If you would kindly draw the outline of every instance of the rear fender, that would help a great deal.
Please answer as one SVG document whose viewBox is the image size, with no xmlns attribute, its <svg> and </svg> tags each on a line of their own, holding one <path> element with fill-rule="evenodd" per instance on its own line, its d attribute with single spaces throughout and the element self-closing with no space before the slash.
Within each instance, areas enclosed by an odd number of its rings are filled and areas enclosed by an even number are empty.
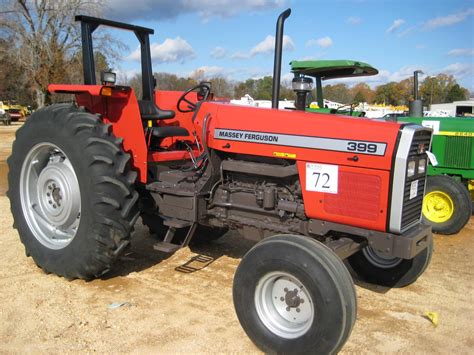
<svg viewBox="0 0 474 355">
<path fill-rule="evenodd" d="M 126 152 L 130 154 L 132 158 L 131 163 L 138 173 L 138 180 L 142 183 L 146 183 L 147 175 L 147 149 L 142 122 L 136 97 L 133 91 L 130 87 L 113 86 L 111 96 L 106 96 L 101 94 L 104 86 L 98 85 L 61 85 L 52 84 L 47 88 L 52 93 L 72 94 L 75 95 L 77 104 L 86 108 L 89 112 L 100 115 L 104 123 L 110 123 L 115 136 L 123 139 L 123 147 Z"/>
</svg>

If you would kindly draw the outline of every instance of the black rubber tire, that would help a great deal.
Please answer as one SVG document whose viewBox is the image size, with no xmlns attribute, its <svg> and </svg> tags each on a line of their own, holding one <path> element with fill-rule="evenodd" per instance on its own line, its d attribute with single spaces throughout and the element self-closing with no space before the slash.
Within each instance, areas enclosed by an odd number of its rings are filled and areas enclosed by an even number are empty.
<svg viewBox="0 0 474 355">
<path fill-rule="evenodd" d="M 399 288 L 407 286 L 415 282 L 425 271 L 429 265 L 432 257 L 433 249 L 433 239 L 430 237 L 427 241 L 427 247 L 418 254 L 412 259 L 404 259 L 397 265 L 391 268 L 384 268 L 378 267 L 371 263 L 363 252 L 362 250 L 352 255 L 347 259 L 354 272 L 364 281 L 378 285 L 395 288 Z"/>
<path fill-rule="evenodd" d="M 36 111 L 17 132 L 11 156 L 8 160 L 9 170 L 9 188 L 8 195 L 14 220 L 14 226 L 18 231 L 27 255 L 32 257 L 36 264 L 46 272 L 53 273 L 69 279 L 79 278 L 88 280 L 102 275 L 110 269 L 113 263 L 129 243 L 130 234 L 139 215 L 138 206 L 138 195 L 134 186 L 137 174 L 130 169 L 130 155 L 122 150 L 122 140 L 115 137 L 111 132 L 111 126 L 103 123 L 95 116 L 71 105 L 59 104 Z M 20 199 L 20 177 L 23 161 L 31 149 L 40 142 L 48 142 L 56 145 L 67 155 L 75 171 L 81 192 L 81 219 L 74 239 L 65 248 L 57 250 L 52 249 L 39 242 L 29 228 L 24 215 Z"/>
<path fill-rule="evenodd" d="M 422 218 L 424 223 L 431 226 L 434 233 L 449 235 L 458 233 L 468 222 L 472 214 L 472 201 L 471 196 L 467 188 L 462 183 L 451 177 L 446 175 L 427 176 L 427 183 L 425 193 L 425 195 L 433 191 L 440 191 L 449 195 L 454 205 L 454 212 L 450 219 L 442 223 L 438 223 L 429 219 L 423 214 Z"/>
<path fill-rule="evenodd" d="M 233 291 L 234 306 L 241 325 L 251 340 L 263 351 L 267 353 L 316 354 L 330 354 L 337 353 L 348 339 L 356 319 L 357 303 L 355 289 L 351 276 L 343 263 L 334 252 L 322 244 L 310 238 L 293 235 L 278 235 L 264 240 L 252 248 L 243 258 L 234 276 Z M 264 325 L 257 312 L 255 302 L 255 292 L 259 281 L 267 274 L 274 271 L 288 273 L 300 280 L 315 302 L 315 319 L 307 331 L 299 337 L 292 339 L 282 337 L 273 332 Z"/>
</svg>

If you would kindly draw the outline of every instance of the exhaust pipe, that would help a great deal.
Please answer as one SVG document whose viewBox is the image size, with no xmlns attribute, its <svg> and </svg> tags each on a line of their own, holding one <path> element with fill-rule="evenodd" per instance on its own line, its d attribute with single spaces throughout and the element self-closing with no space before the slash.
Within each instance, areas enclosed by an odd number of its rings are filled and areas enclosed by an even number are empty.
<svg viewBox="0 0 474 355">
<path fill-rule="evenodd" d="M 289 8 L 281 13 L 278 18 L 276 26 L 275 46 L 274 63 L 272 97 L 272 108 L 278 109 L 279 103 L 280 84 L 281 72 L 281 65 L 283 45 L 283 40 L 284 24 L 285 20 L 289 17 L 291 13 L 291 9 Z"/>
<path fill-rule="evenodd" d="M 420 70 L 416 70 L 415 72 L 414 70 L 414 88 L 413 92 L 414 96 L 414 100 L 409 103 L 409 116 L 412 117 L 423 117 L 423 105 L 422 100 L 419 99 L 418 82 L 418 75 L 424 73 Z"/>
</svg>

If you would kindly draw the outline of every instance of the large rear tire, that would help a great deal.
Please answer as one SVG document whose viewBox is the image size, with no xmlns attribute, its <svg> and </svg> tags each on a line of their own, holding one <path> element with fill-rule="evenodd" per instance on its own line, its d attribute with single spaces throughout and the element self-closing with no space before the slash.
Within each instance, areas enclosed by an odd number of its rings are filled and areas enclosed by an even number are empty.
<svg viewBox="0 0 474 355">
<path fill-rule="evenodd" d="M 242 260 L 235 274 L 233 288 L 234 305 L 240 322 L 250 339 L 264 352 L 279 353 L 306 354 L 310 353 L 327 354 L 337 353 L 348 339 L 356 318 L 357 301 L 352 278 L 344 265 L 334 252 L 319 242 L 302 236 L 280 235 L 263 240 L 249 251 Z"/>
<path fill-rule="evenodd" d="M 134 187 L 136 172 L 132 171 L 129 162 L 131 156 L 123 151 L 121 141 L 111 133 L 110 126 L 102 123 L 96 116 L 70 105 L 55 105 L 36 111 L 17 132 L 11 156 L 8 160 L 9 170 L 9 197 L 14 221 L 27 255 L 32 257 L 36 264 L 44 270 L 68 278 L 92 279 L 105 273 L 129 243 L 130 234 L 138 214 L 138 195 Z"/>
<path fill-rule="evenodd" d="M 390 258 L 385 257 L 374 249 L 368 246 L 349 257 L 348 261 L 353 270 L 362 280 L 375 284 L 390 287 L 394 287 L 398 288 L 407 286 L 415 282 L 425 271 L 430 263 L 433 251 L 433 239 L 429 238 L 427 247 L 418 254 L 412 259 Z"/>
<path fill-rule="evenodd" d="M 449 176 L 441 175 L 436 176 L 428 176 L 427 183 L 423 204 L 423 222 L 432 226 L 433 232 L 448 235 L 458 233 L 468 222 L 472 214 L 472 202 L 470 194 L 467 188 L 460 182 Z"/>
</svg>

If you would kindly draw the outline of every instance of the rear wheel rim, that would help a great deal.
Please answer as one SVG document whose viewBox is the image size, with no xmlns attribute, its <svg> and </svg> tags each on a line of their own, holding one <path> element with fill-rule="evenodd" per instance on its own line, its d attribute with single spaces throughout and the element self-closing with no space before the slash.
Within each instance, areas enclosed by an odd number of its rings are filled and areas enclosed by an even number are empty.
<svg viewBox="0 0 474 355">
<path fill-rule="evenodd" d="M 292 339 L 297 338 L 305 334 L 312 326 L 315 316 L 315 311 L 313 301 L 306 287 L 295 277 L 289 273 L 281 272 L 272 272 L 263 276 L 259 281 L 255 290 L 255 297 L 254 299 L 257 313 L 260 319 L 267 329 L 278 336 L 288 339 Z"/>
<path fill-rule="evenodd" d="M 435 223 L 443 223 L 449 220 L 452 216 L 454 212 L 454 205 L 453 201 L 449 195 L 442 191 L 437 190 L 429 192 L 424 198 L 422 211 L 425 217 L 429 220 Z"/>
<path fill-rule="evenodd" d="M 52 143 L 43 142 L 34 146 L 27 155 L 22 165 L 20 180 L 20 195 L 22 211 L 31 232 L 38 241 L 49 249 L 62 249 L 71 243 L 75 236 L 80 223 L 81 209 L 81 195 L 78 180 L 73 167 L 69 159 L 61 149 Z"/>
</svg>

